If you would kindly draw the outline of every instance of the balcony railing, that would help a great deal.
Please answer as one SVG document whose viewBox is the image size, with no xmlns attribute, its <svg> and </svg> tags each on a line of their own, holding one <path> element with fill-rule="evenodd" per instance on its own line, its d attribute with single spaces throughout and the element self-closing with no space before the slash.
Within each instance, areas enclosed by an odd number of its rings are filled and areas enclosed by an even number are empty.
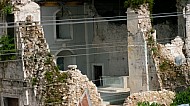
<svg viewBox="0 0 190 106">
<path fill-rule="evenodd" d="M 129 78 L 128 76 L 102 76 L 101 81 L 102 85 L 101 83 L 102 87 L 108 87 L 119 88 L 123 88 L 126 89 L 124 88 L 129 88 L 129 84 L 128 86 L 129 82 L 128 84 Z"/>
</svg>

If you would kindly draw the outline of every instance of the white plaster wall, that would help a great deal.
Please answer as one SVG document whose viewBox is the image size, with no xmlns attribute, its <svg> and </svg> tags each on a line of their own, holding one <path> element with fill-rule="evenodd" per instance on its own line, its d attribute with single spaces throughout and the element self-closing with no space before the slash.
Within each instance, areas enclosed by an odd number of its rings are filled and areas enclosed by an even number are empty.
<svg viewBox="0 0 190 106">
<path fill-rule="evenodd" d="M 101 23 L 96 23 L 95 27 L 96 31 L 96 35 L 95 33 L 93 40 L 93 43 L 98 44 L 100 48 L 95 49 L 94 52 L 99 53 L 101 54 L 92 56 L 95 59 L 91 60 L 93 63 L 97 63 L 104 64 L 104 71 L 103 76 L 123 76 L 128 75 L 128 62 L 127 57 L 128 59 L 127 50 L 127 27 L 125 24 L 119 25 L 114 24 L 114 23 L 103 22 Z M 104 45 L 105 44 L 107 45 Z"/>
<path fill-rule="evenodd" d="M 56 32 L 55 31 L 55 27 L 54 29 L 55 23 L 55 21 L 54 21 L 56 17 L 55 16 L 55 11 L 56 13 L 59 9 L 59 7 L 48 7 L 42 6 L 40 10 L 41 12 L 41 17 L 44 33 L 44 35 L 46 39 L 48 44 L 49 44 L 50 48 L 54 45 L 56 44 L 55 41 L 55 37 L 54 37 Z M 45 24 L 49 24 L 50 25 L 45 25 Z"/>
<path fill-rule="evenodd" d="M 23 6 L 24 5 L 15 5 L 16 12 L 15 10 L 14 12 L 15 18 L 15 22 L 24 21 L 26 20 L 26 17 L 30 15 L 31 17 L 32 15 L 32 20 L 38 22 L 40 22 L 40 9 L 39 5 L 34 2 L 31 2 L 27 3 L 27 4 Z"/>
<path fill-rule="evenodd" d="M 85 34 L 87 34 L 88 38 L 87 40 L 90 44 L 91 43 L 93 35 L 93 23 L 88 23 L 86 29 L 84 24 L 74 24 L 72 25 L 73 29 L 73 39 L 69 40 L 57 40 L 56 37 L 56 25 L 55 21 L 56 17 L 55 16 L 57 12 L 62 8 L 58 6 L 51 7 L 47 7 L 43 6 L 41 8 L 42 23 L 46 40 L 49 45 L 52 54 L 53 54 L 56 56 L 60 51 L 64 50 L 68 50 L 72 51 L 73 55 L 78 55 L 74 58 L 76 58 L 76 63 L 74 64 L 77 64 L 79 69 L 81 69 L 83 74 L 87 74 L 87 71 L 91 72 L 87 68 L 87 64 L 86 57 L 87 59 L 86 53 L 86 49 L 87 51 L 85 44 L 86 46 Z M 91 17 L 91 16 L 84 14 L 84 6 L 82 5 L 80 6 L 70 6 L 72 7 L 67 6 L 63 7 L 65 11 L 66 10 L 69 11 L 70 14 L 73 19 L 79 19 L 87 17 Z M 77 49 L 79 48 L 85 48 L 83 49 Z M 77 46 L 77 45 L 81 45 L 82 46 Z M 82 20 L 80 21 L 84 21 L 86 20 Z M 87 77 L 91 78 L 90 76 Z M 88 10 L 89 9 L 85 10 L 88 11 Z M 46 25 L 47 24 L 49 25 Z M 86 30 L 86 33 L 85 32 Z"/>
</svg>

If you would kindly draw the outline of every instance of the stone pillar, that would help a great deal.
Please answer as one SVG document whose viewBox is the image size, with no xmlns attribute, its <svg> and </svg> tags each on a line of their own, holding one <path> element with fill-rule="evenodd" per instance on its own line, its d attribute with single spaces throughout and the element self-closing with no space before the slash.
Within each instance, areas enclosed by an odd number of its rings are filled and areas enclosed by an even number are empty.
<svg viewBox="0 0 190 106">
<path fill-rule="evenodd" d="M 17 25 L 20 25 L 20 27 L 17 27 L 16 32 L 17 44 L 17 48 L 21 50 L 21 55 L 22 57 L 24 78 L 27 82 L 29 78 L 30 80 L 34 69 L 31 68 L 33 68 L 32 64 L 29 70 L 26 64 L 26 63 L 30 63 L 28 59 L 25 58 L 30 57 L 27 55 L 31 54 L 36 53 L 36 52 L 30 50 L 34 50 L 32 47 L 33 47 L 32 43 L 36 43 L 36 47 L 37 44 L 35 40 L 37 39 L 38 41 L 40 38 L 36 33 L 30 34 L 32 31 L 33 30 L 34 30 L 33 33 L 38 28 L 34 29 L 36 28 L 31 29 L 33 23 L 34 27 L 38 25 L 34 23 L 40 23 L 40 6 L 36 3 L 29 0 L 12 0 L 12 5 L 13 3 L 16 9 L 14 11 L 14 20 Z M 36 99 L 33 93 L 34 92 L 33 89 L 27 89 L 23 92 L 25 92 L 25 100 L 26 98 L 24 105 L 38 106 L 37 105 L 37 103 L 35 99 Z M 29 42 L 24 38 L 27 37 L 31 39 L 31 42 Z M 28 45 L 23 43 L 31 43 L 30 48 L 27 48 Z M 29 86 L 31 86 L 30 82 L 26 84 Z M 38 32 L 41 32 L 40 28 Z M 27 22 L 28 26 L 26 24 Z M 35 62 L 30 62 L 33 63 Z M 34 49 L 36 50 L 38 49 Z M 38 66 L 40 66 L 39 64 Z M 28 24 L 29 23 L 31 24 Z M 36 39 L 35 38 L 36 36 Z"/>
<path fill-rule="evenodd" d="M 190 14 L 189 16 L 190 12 L 190 4 L 189 2 L 186 6 L 186 16 L 185 14 L 186 22 L 186 33 L 185 46 L 186 52 L 187 58 L 186 56 L 187 60 L 187 63 L 190 64 Z"/>
<path fill-rule="evenodd" d="M 130 92 L 133 93 L 138 92 L 145 91 L 149 90 L 148 77 L 147 57 L 147 49 L 146 39 L 145 35 L 139 26 L 139 18 L 138 20 L 139 14 L 136 14 L 134 10 L 128 9 L 127 12 L 127 19 L 128 37 L 128 57 L 129 75 Z"/>
</svg>

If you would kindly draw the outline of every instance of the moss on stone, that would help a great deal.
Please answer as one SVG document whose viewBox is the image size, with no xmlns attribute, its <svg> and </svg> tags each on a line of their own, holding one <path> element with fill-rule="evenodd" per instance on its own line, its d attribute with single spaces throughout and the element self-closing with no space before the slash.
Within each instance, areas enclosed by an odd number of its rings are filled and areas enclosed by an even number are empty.
<svg viewBox="0 0 190 106">
<path fill-rule="evenodd" d="M 37 81 L 37 78 L 35 77 L 33 78 L 32 79 L 32 85 L 36 85 Z"/>
<path fill-rule="evenodd" d="M 124 2 L 124 6 L 127 8 L 129 8 L 129 7 L 133 9 L 136 9 L 140 7 L 140 5 L 148 4 L 149 6 L 150 13 L 152 11 L 153 7 L 154 0 L 128 0 Z"/>
</svg>

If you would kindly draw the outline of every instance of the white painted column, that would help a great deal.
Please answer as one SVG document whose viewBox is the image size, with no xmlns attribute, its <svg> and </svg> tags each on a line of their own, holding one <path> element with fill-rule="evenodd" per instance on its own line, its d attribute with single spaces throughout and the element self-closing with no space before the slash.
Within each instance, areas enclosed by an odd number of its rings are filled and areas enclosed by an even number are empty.
<svg viewBox="0 0 190 106">
<path fill-rule="evenodd" d="M 86 51 L 86 61 L 87 65 L 86 63 L 87 67 L 86 65 L 87 76 L 89 77 L 90 75 L 90 71 L 89 73 L 90 69 L 89 56 L 89 51 L 88 47 L 89 49 L 88 35 L 88 27 L 86 22 L 84 23 L 85 27 L 85 37 Z M 88 13 L 86 11 L 86 3 L 84 3 L 84 14 Z M 87 18 L 86 15 L 85 18 Z M 85 21 L 86 21 L 86 20 L 85 19 Z"/>
</svg>

